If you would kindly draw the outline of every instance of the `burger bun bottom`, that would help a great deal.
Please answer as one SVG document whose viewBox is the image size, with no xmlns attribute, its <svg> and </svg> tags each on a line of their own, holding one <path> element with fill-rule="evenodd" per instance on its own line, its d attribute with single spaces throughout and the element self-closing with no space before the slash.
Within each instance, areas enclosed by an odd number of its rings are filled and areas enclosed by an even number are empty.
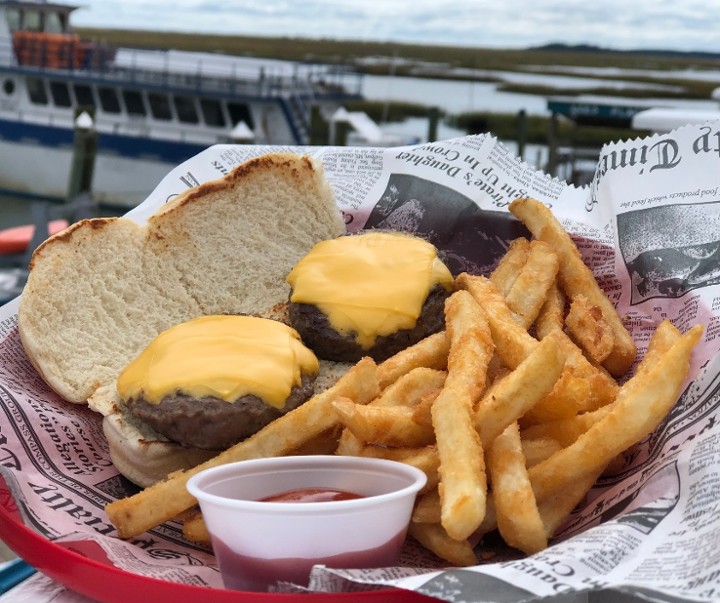
<svg viewBox="0 0 720 603">
<path fill-rule="evenodd" d="M 108 441 L 111 460 L 120 473 L 138 486 L 147 487 L 163 479 L 172 472 L 196 466 L 214 456 L 217 452 L 186 447 L 168 440 L 141 421 L 136 419 L 126 408 L 105 416 L 103 420 L 103 431 Z"/>
<path fill-rule="evenodd" d="M 192 468 L 217 455 L 221 451 L 211 451 L 188 447 L 171 441 L 132 414 L 124 403 L 116 398 L 110 408 L 105 407 L 106 413 L 103 419 L 103 430 L 108 442 L 111 460 L 120 473 L 136 485 L 144 488 L 162 480 L 173 472 Z M 350 367 L 350 364 L 325 361 L 321 361 L 319 374 L 315 382 L 315 395 L 331 387 Z"/>
</svg>

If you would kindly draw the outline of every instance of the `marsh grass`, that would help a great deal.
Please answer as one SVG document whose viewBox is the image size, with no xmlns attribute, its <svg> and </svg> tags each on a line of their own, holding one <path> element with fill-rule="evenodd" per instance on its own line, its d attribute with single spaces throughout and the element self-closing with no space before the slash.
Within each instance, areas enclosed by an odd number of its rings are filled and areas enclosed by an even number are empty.
<svg viewBox="0 0 720 603">
<path fill-rule="evenodd" d="M 499 49 L 439 46 L 345 40 L 216 35 L 154 31 L 75 28 L 82 37 L 118 46 L 210 52 L 244 56 L 348 65 L 366 73 L 385 75 L 389 74 L 491 82 L 499 82 L 499 90 L 542 96 L 590 94 L 632 98 L 673 98 L 708 99 L 716 84 L 677 77 L 678 70 L 720 69 L 720 58 L 704 55 L 625 52 L 579 49 Z M 657 89 L 617 88 L 601 85 L 580 89 L 566 89 L 527 84 L 508 83 L 481 71 L 529 71 L 533 73 L 564 74 L 562 67 L 596 68 L 613 67 L 618 69 L 668 71 L 667 79 L 628 74 L 602 76 L 593 73 L 592 77 L 599 81 L 607 79 L 676 86 L 679 90 L 659 93 Z M 515 139 L 518 134 L 518 116 L 514 114 L 477 112 L 457 115 L 440 115 L 448 124 L 470 133 L 490 131 L 502 139 Z M 606 142 L 638 135 L 634 131 L 620 128 L 580 127 L 566 120 L 560 120 L 558 135 L 562 141 L 579 146 L 600 146 Z M 401 121 L 407 117 L 427 117 L 430 107 L 415 103 L 358 101 L 347 105 L 348 110 L 363 110 L 377 121 Z M 541 144 L 547 142 L 548 119 L 531 115 L 526 122 L 526 141 Z M 482 70 L 477 74 L 453 74 L 451 68 Z M 372 63 L 362 60 L 374 57 Z"/>
<path fill-rule="evenodd" d="M 394 68 L 396 73 L 405 68 L 398 62 L 426 62 L 441 63 L 453 67 L 496 70 L 521 70 L 529 65 L 552 68 L 557 66 L 614 67 L 625 69 L 669 70 L 718 68 L 720 61 L 716 58 L 689 55 L 685 56 L 656 54 L 626 53 L 611 51 L 599 51 L 535 49 L 494 49 L 470 47 L 458 47 L 345 40 L 216 35 L 155 31 L 75 28 L 82 37 L 104 41 L 110 44 L 160 49 L 171 48 L 193 51 L 218 52 L 236 55 L 307 61 L 321 61 L 335 63 L 349 63 L 365 57 L 384 57 L 388 60 L 384 67 L 375 67 L 381 72 L 390 73 L 392 58 L 396 59 Z"/>
</svg>

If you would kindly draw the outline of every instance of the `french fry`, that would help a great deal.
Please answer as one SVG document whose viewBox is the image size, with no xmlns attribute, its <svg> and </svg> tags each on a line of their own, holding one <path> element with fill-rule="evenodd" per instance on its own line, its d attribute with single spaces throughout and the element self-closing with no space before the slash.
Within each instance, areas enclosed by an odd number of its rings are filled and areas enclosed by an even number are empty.
<svg viewBox="0 0 720 603">
<path fill-rule="evenodd" d="M 507 305 L 521 320 L 523 326 L 527 329 L 534 323 L 547 297 L 548 292 L 555 281 L 558 270 L 558 258 L 550 246 L 540 240 L 533 240 L 530 244 L 530 248 L 525 265 L 521 269 L 511 288 L 505 295 Z"/>
<path fill-rule="evenodd" d="M 517 368 L 490 388 L 477 405 L 474 416 L 475 426 L 485 447 L 489 446 L 497 436 L 526 413 L 552 390 L 563 370 L 565 359 L 561 349 L 556 346 L 555 336 L 550 336 L 542 342 L 519 364 Z"/>
<path fill-rule="evenodd" d="M 573 369 L 576 376 L 587 380 L 590 385 L 590 397 L 586 399 L 584 405 L 578 404 L 580 411 L 587 410 L 593 410 L 611 402 L 616 398 L 619 388 L 618 384 L 604 368 L 596 366 L 589 362 L 582 352 L 563 331 L 558 336 L 558 345 L 562 347 L 568 357 L 567 366 Z"/>
<path fill-rule="evenodd" d="M 199 544 L 208 546 L 211 545 L 211 538 L 203 517 L 201 511 L 198 508 L 187 515 L 183 522 L 183 534 L 187 540 Z"/>
<path fill-rule="evenodd" d="M 485 277 L 462 273 L 456 279 L 456 285 L 459 289 L 468 291 L 485 312 L 487 320 L 497 352 L 505 365 L 513 370 L 535 349 L 539 342 L 530 335 L 522 325 L 518 318 L 509 308 L 500 292 L 490 280 Z"/>
<path fill-rule="evenodd" d="M 535 322 L 535 331 L 537 338 L 541 340 L 553 331 L 562 330 L 564 326 L 564 320 L 566 299 L 564 294 L 555 281 L 548 290 L 546 298 L 540 310 L 537 318 Z"/>
<path fill-rule="evenodd" d="M 560 378 L 556 382 L 550 393 L 524 415 L 520 421 L 523 428 L 530 425 L 571 418 L 591 405 L 589 399 L 593 394 L 590 381 L 587 377 L 577 374 L 575 367 L 567 363 Z"/>
<path fill-rule="evenodd" d="M 565 447 L 570 445 L 593 425 L 610 413 L 613 407 L 612 405 L 606 405 L 592 411 L 581 413 L 571 418 L 545 422 L 531 426 L 522 431 L 522 437 L 527 439 L 550 438 L 558 441 Z M 668 321 L 663 321 L 655 330 L 649 344 L 648 349 L 638 367 L 636 373 L 640 373 L 647 370 L 657 362 L 681 337 L 681 332 Z"/>
<path fill-rule="evenodd" d="M 413 510 L 411 521 L 418 523 L 440 523 L 441 517 L 441 505 L 439 491 L 435 488 L 417 497 Z"/>
<path fill-rule="evenodd" d="M 485 534 L 493 531 L 497 529 L 497 518 L 495 505 L 493 496 L 489 495 L 487 499 L 485 516 L 483 520 L 473 536 L 471 537 L 474 539 Z"/>
<path fill-rule="evenodd" d="M 418 497 L 412 514 L 411 521 L 418 523 L 434 523 L 439 524 L 441 519 L 441 505 L 439 491 L 436 488 L 423 493 Z M 470 540 L 474 540 L 483 535 L 497 529 L 497 519 L 493 496 L 488 496 L 487 500 L 485 517 L 476 531 L 472 536 Z"/>
<path fill-rule="evenodd" d="M 613 305 L 597 283 L 591 270 L 586 266 L 580 253 L 569 235 L 550 209 L 537 200 L 529 198 L 515 199 L 509 206 L 509 211 L 524 223 L 535 237 L 549 244 L 557 254 L 559 259 L 558 279 L 561 287 L 570 298 L 584 294 L 592 304 L 601 308 L 603 316 L 612 329 L 614 337 L 613 350 L 602 363 L 612 375 L 619 376 L 624 375 L 634 362 L 636 354 L 636 346 Z"/>
<path fill-rule="evenodd" d="M 395 448 L 367 445 L 362 450 L 359 455 L 374 458 L 382 458 L 399 462 L 411 465 L 419 469 L 425 473 L 428 481 L 421 491 L 423 493 L 436 488 L 440 480 L 439 473 L 439 469 L 440 461 L 436 445 L 420 447 L 422 448 Z"/>
<path fill-rule="evenodd" d="M 404 374 L 385 388 L 376 399 L 371 402 L 370 406 L 404 406 L 413 407 L 420 403 L 428 394 L 440 389 L 444 385 L 447 374 L 444 370 L 440 370 L 423 367 L 417 367 Z"/>
<path fill-rule="evenodd" d="M 609 414 L 612 409 L 612 405 L 607 405 L 594 411 L 579 414 L 567 419 L 563 419 L 536 424 L 522 430 L 521 434 L 523 439 L 533 440 L 544 439 L 550 439 L 559 442 L 562 447 L 569 446 L 581 435 L 587 431 L 590 427 Z"/>
<path fill-rule="evenodd" d="M 440 460 L 440 493 L 442 504 L 441 523 L 446 532 L 455 540 L 464 540 L 478 528 L 485 514 L 487 485 L 482 444 L 473 423 L 472 410 L 484 387 L 487 367 L 494 351 L 490 330 L 480 308 L 469 293 L 457 290 L 446 302 L 446 326 L 451 342 L 448 360 L 448 375 L 444 386 L 432 407 L 432 421 L 437 443 Z"/>
<path fill-rule="evenodd" d="M 467 539 L 459 540 L 450 537 L 440 523 L 415 523 L 411 522 L 407 532 L 426 548 L 442 559 L 455 566 L 469 566 L 476 565 L 478 561 L 473 549 Z"/>
<path fill-rule="evenodd" d="M 497 352 L 505 364 L 511 368 L 516 368 L 540 344 L 519 323 L 495 287 L 488 279 L 463 273 L 457 277 L 456 284 L 460 289 L 468 291 L 484 309 L 490 326 Z M 538 409 L 534 409 L 534 413 L 544 413 L 554 418 L 567 417 L 579 411 L 605 404 L 614 399 L 618 386 L 608 374 L 594 366 L 585 358 L 581 351 L 561 330 L 553 334 L 557 339 L 557 345 L 561 347 L 567 356 L 566 364 L 569 370 L 573 369 L 575 376 L 592 379 L 592 383 L 586 388 L 589 393 L 590 399 L 577 399 L 577 388 L 566 389 L 571 385 L 575 385 L 571 379 L 562 380 Z"/>
<path fill-rule="evenodd" d="M 332 407 L 332 401 L 338 397 L 345 396 L 359 403 L 367 403 L 379 394 L 375 364 L 370 358 L 364 358 L 354 366 L 332 387 L 274 421 L 251 437 L 190 470 L 173 473 L 164 480 L 130 497 L 112 502 L 106 506 L 105 510 L 121 538 L 132 538 L 172 518 L 196 504 L 195 500 L 186 489 L 187 479 L 205 469 L 241 460 L 285 455 L 337 424 L 337 416 Z"/>
<path fill-rule="evenodd" d="M 505 542 L 529 555 L 540 551 L 547 547 L 547 539 L 543 522 L 539 512 L 526 467 L 526 460 L 523 454 L 519 430 L 517 423 L 511 423 L 490 445 L 487 455 L 487 464 L 493 492 L 498 529 Z"/>
<path fill-rule="evenodd" d="M 578 475 L 542 500 L 538 504 L 548 539 L 553 535 L 596 482 L 600 475 L 608 471 L 611 465 L 621 459 L 624 450 L 585 475 Z M 543 433 L 551 432 L 566 439 L 564 445 L 568 446 L 584 432 L 610 412 L 613 406 L 608 406 L 564 422 L 558 422 L 554 425 L 547 424 L 533 427 L 522 434 Z M 668 321 L 664 321 L 656 328 L 647 351 L 637 370 L 636 375 L 647 374 L 653 366 L 657 365 L 665 354 L 681 339 L 681 333 Z"/>
<path fill-rule="evenodd" d="M 618 384 L 603 368 L 593 365 L 582 352 L 563 331 L 555 331 L 553 335 L 557 344 L 567 356 L 565 371 L 563 375 L 547 398 L 533 408 L 525 418 L 525 423 L 536 423 L 572 417 L 578 413 L 596 409 L 611 402 L 616 398 L 619 388 Z"/>
<path fill-rule="evenodd" d="M 542 501 L 538 505 L 540 515 L 542 519 L 547 539 L 551 538 L 575 508 L 585 497 L 597 480 L 602 472 L 602 467 L 584 475 L 577 476 L 575 480 Z"/>
<path fill-rule="evenodd" d="M 432 417 L 431 410 L 434 403 L 442 388 L 439 388 L 430 392 L 423 397 L 418 404 L 413 407 L 412 419 L 420 425 L 424 425 L 432 427 Z"/>
<path fill-rule="evenodd" d="M 341 433 L 335 452 L 336 455 L 351 456 L 360 456 L 365 445 L 351 430 L 344 428 Z"/>
<path fill-rule="evenodd" d="M 575 340 L 593 362 L 600 364 L 611 354 L 614 344 L 614 334 L 610 325 L 604 317 L 601 308 L 593 304 L 583 295 L 578 295 L 572 298 L 569 310 L 565 319 L 567 328 Z"/>
<path fill-rule="evenodd" d="M 436 392 L 444 383 L 446 376 L 446 372 L 429 368 L 419 367 L 410 368 L 408 372 L 401 375 L 393 382 L 388 384 L 378 397 L 371 401 L 367 406 L 394 406 L 398 405 L 415 406 L 430 392 Z M 344 429 L 340 437 L 336 449 L 336 454 L 351 456 L 359 456 L 365 443 L 350 430 Z"/>
<path fill-rule="evenodd" d="M 381 390 L 385 389 L 388 385 L 396 381 L 403 375 L 415 368 L 423 367 L 441 370 L 445 370 L 447 366 L 447 360 L 449 345 L 449 340 L 446 333 L 443 331 L 429 336 L 379 364 L 377 373 L 379 386 Z"/>
<path fill-rule="evenodd" d="M 489 277 L 503 297 L 509 292 L 524 265 L 526 264 L 530 249 L 530 242 L 527 238 L 521 237 L 511 241 L 507 251 L 501 258 L 497 265 Z"/>
<path fill-rule="evenodd" d="M 657 327 L 653 333 L 646 351 L 638 366 L 637 371 L 640 372 L 656 364 L 660 357 L 668 351 L 682 336 L 681 332 L 668 320 L 663 320 Z"/>
<path fill-rule="evenodd" d="M 539 463 L 547 459 L 553 454 L 563 448 L 562 444 L 558 440 L 548 437 L 540 437 L 531 439 L 525 438 L 521 440 L 522 446 L 522 451 L 526 461 L 526 467 L 530 467 Z"/>
<path fill-rule="evenodd" d="M 332 402 L 341 422 L 359 439 L 367 443 L 376 445 L 418 447 L 433 443 L 435 438 L 431 424 L 418 424 L 413 418 L 415 409 L 408 406 L 374 406 L 357 404 L 346 398 L 339 398 Z"/>
<path fill-rule="evenodd" d="M 560 382 L 548 398 L 536 406 L 523 418 L 524 426 L 536 423 L 547 423 L 570 418 L 577 414 L 591 412 L 601 408 L 614 401 L 619 391 L 619 386 L 608 373 L 590 364 L 585 357 L 569 338 L 563 334 L 559 343 L 570 354 L 567 365 L 575 374 L 563 375 Z M 663 321 L 653 335 L 650 346 L 638 370 L 667 350 L 680 336 L 680 332 L 668 321 Z M 575 433 L 570 426 L 565 426 L 569 433 Z M 569 381 L 563 383 L 563 378 Z"/>
<path fill-rule="evenodd" d="M 690 356 L 702 333 L 702 327 L 698 325 L 689 330 L 651 366 L 637 373 L 623 385 L 616 401 L 609 413 L 577 438 L 575 442 L 529 470 L 537 501 L 542 500 L 582 475 L 601 470 L 618 454 L 646 436 L 659 425 L 677 399 L 689 370 Z"/>
</svg>

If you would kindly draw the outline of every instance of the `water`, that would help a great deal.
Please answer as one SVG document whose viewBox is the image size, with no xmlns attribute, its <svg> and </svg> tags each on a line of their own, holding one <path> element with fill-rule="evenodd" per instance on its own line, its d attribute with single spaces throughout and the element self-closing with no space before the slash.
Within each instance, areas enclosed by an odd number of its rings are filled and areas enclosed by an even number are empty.
<svg viewBox="0 0 720 603">
<path fill-rule="evenodd" d="M 389 103 L 398 102 L 408 102 L 437 107 L 447 114 L 456 114 L 466 112 L 487 112 L 516 114 L 523 109 L 528 115 L 549 116 L 546 96 L 498 91 L 498 83 L 398 76 L 382 76 L 366 75 L 363 84 L 363 94 L 370 100 Z M 538 84 L 559 88 L 559 92 L 576 87 L 609 87 L 607 80 L 556 75 L 502 72 L 492 72 L 507 81 Z M 595 102 L 614 101 L 660 106 L 699 110 L 718 110 L 718 101 L 711 99 L 704 100 L 675 98 L 669 99 L 660 97 L 662 86 L 658 85 L 658 98 L 650 98 L 642 100 L 605 96 L 582 96 Z M 429 122 L 427 118 L 409 118 L 399 123 L 380 124 L 383 130 L 389 134 L 417 137 L 420 142 L 428 142 Z M 546 145 L 527 145 L 523 158 L 531 165 L 540 169 L 547 163 L 548 150 Z M 437 128 L 437 141 L 466 135 L 464 131 L 450 127 L 441 120 Z M 712 80 L 713 76 L 720 84 L 720 70 L 711 72 L 703 72 L 703 79 Z M 610 82 L 617 88 L 622 88 L 622 80 Z M 514 153 L 516 144 L 512 141 L 505 141 Z M 619 76 L 626 72 L 615 68 L 612 73 Z M 626 87 L 636 87 L 641 85 L 628 81 Z M 680 80 L 688 72 L 677 72 L 677 76 Z M 667 77 L 673 77 L 672 73 L 665 72 Z"/>
<path fill-rule="evenodd" d="M 384 76 L 366 75 L 363 81 L 363 92 L 367 99 L 375 101 L 402 101 L 437 107 L 449 114 L 472 112 L 516 113 L 522 109 L 529 115 L 549 116 L 546 96 L 508 92 L 498 90 L 498 83 L 398 76 Z M 508 82 L 542 85 L 557 88 L 559 96 L 566 90 L 594 87 L 634 88 L 641 85 L 629 81 L 623 86 L 621 81 L 608 82 L 600 79 L 520 73 L 497 72 Z M 719 106 L 717 100 L 669 99 L 662 97 L 662 88 L 658 88 L 657 97 L 646 99 L 643 103 L 675 107 L 708 110 L 716 110 Z M 597 101 L 606 99 L 625 100 L 620 97 L 598 97 Z M 720 81 L 720 71 L 712 72 Z M 704 73 L 705 79 L 710 79 L 711 73 Z M 627 103 L 637 103 L 635 99 L 627 99 Z M 676 75 L 681 78 L 685 72 L 681 72 Z"/>
<path fill-rule="evenodd" d="M 428 78 L 378 76 L 366 75 L 363 81 L 363 94 L 368 100 L 379 101 L 402 101 L 438 107 L 449 114 L 478 111 L 516 113 L 523 108 L 529 115 L 549 115 L 546 106 L 546 99 L 539 96 L 498 91 L 496 83 L 447 80 Z"/>
</svg>

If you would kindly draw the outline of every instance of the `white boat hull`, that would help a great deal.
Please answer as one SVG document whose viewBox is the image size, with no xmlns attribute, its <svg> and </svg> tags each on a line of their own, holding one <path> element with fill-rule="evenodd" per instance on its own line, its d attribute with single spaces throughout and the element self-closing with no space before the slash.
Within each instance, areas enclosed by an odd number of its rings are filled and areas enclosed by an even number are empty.
<svg viewBox="0 0 720 603">
<path fill-rule="evenodd" d="M 50 146 L 38 140 L 9 140 L 0 138 L 0 190 L 37 198 L 49 198 L 55 200 L 63 200 L 67 197 L 73 159 L 73 146 L 69 144 Z M 168 172 L 176 166 L 178 161 L 164 161 L 145 155 L 132 157 L 122 156 L 111 150 L 105 150 L 99 145 L 94 164 L 91 192 L 94 200 L 101 204 L 131 208 L 143 201 Z M 189 156 L 199 151 L 199 147 L 189 151 Z M 133 141 L 142 149 L 143 141 Z"/>
</svg>

